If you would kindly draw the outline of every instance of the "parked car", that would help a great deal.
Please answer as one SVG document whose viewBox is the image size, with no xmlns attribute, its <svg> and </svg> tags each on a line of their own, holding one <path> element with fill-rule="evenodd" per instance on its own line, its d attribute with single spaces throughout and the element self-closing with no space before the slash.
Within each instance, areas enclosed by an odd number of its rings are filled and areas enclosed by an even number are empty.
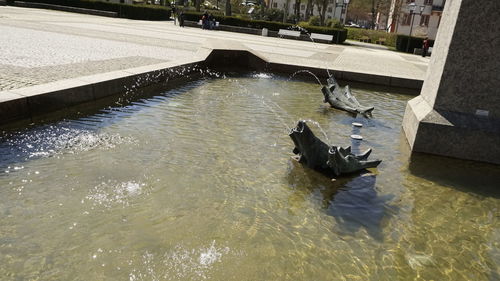
<svg viewBox="0 0 500 281">
<path fill-rule="evenodd" d="M 248 1 L 244 1 L 240 4 L 243 6 L 255 6 L 256 4 L 256 2 Z"/>
<path fill-rule="evenodd" d="M 359 28 L 361 27 L 357 24 L 353 23 L 348 23 L 350 24 L 346 24 L 345 27 Z"/>
</svg>

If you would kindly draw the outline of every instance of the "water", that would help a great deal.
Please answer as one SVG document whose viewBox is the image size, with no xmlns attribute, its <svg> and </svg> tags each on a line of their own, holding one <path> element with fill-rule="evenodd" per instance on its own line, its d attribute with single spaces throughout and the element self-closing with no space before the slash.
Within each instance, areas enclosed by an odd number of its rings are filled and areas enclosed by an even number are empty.
<svg viewBox="0 0 500 281">
<path fill-rule="evenodd" d="M 290 79 L 288 80 L 290 80 L 296 75 L 300 73 L 305 73 L 309 74 L 314 77 L 320 86 L 323 86 L 320 80 L 315 74 L 308 70 L 301 70 L 294 72 L 291 76 L 290 74 Z M 328 72 L 328 76 L 330 77 L 330 75 Z"/>
<path fill-rule="evenodd" d="M 384 280 L 498 280 L 500 260 L 500 198 L 498 191 L 499 167 L 423 155 L 410 157 L 400 126 L 408 95 L 353 88 L 353 92 L 362 104 L 372 104 L 376 107 L 371 120 L 326 107 L 318 85 L 264 74 L 216 79 L 204 79 L 146 98 L 133 100 L 124 107 L 107 107 L 92 115 L 4 133 L 0 140 L 0 280 Z M 330 143 L 362 150 L 373 148 L 371 159 L 379 158 L 385 161 L 371 173 L 338 179 L 334 182 L 291 161 L 293 144 L 284 131 L 284 122 L 293 127 L 298 119 L 315 119 L 328 136 Z M 361 142 L 349 139 L 353 131 L 364 136 Z M 363 122 L 363 128 L 352 128 L 351 122 Z M 311 126 L 317 136 L 322 137 L 317 126 Z"/>
</svg>

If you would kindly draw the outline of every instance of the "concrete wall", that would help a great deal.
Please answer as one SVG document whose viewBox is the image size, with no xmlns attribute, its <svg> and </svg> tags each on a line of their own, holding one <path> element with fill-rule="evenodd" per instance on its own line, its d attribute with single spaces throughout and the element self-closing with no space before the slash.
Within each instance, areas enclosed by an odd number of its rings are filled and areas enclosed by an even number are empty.
<svg viewBox="0 0 500 281">
<path fill-rule="evenodd" d="M 437 154 L 500 164 L 500 141 L 500 61 L 497 56 L 500 49 L 500 18 L 497 13 L 500 9 L 500 1 L 478 0 L 454 0 L 447 2 L 428 70 L 420 96 L 412 100 L 408 104 L 403 122 L 403 128 L 413 151 Z"/>
<path fill-rule="evenodd" d="M 430 70 L 427 75 L 426 82 L 422 91 L 422 96 L 437 110 L 451 111 L 469 114 L 475 114 L 477 110 L 487 110 L 491 118 L 500 118 L 500 60 L 497 55 L 500 50 L 500 1 L 489 1 L 455 0 L 451 2 L 462 2 L 461 8 L 453 10 L 449 9 L 450 17 L 443 19 L 442 30 L 439 34 L 440 38 L 436 46 L 438 58 L 432 58 Z M 451 21 L 452 16 L 457 18 L 457 22 Z"/>
</svg>

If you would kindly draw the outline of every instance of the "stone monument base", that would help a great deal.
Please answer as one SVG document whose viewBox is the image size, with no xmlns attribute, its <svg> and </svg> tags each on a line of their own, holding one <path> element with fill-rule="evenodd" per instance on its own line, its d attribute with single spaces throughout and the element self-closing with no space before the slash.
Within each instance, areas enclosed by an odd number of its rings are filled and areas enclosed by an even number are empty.
<svg viewBox="0 0 500 281">
<path fill-rule="evenodd" d="M 413 151 L 434 154 L 451 157 L 500 164 L 500 120 L 476 115 L 452 112 L 448 111 L 435 111 L 421 95 L 408 102 L 403 122 L 403 129 L 407 139 Z"/>
</svg>

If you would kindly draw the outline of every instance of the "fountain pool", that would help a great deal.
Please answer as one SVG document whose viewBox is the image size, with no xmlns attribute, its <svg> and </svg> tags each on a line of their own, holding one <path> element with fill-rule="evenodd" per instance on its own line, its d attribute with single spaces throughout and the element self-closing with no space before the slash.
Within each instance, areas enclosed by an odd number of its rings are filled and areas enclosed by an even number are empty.
<svg viewBox="0 0 500 281">
<path fill-rule="evenodd" d="M 497 186 L 500 178 L 499 167 L 424 155 L 411 156 L 401 130 L 401 122 L 409 95 L 351 87 L 360 103 L 375 105 L 372 119 L 357 117 L 322 104 L 323 97 L 317 84 L 261 73 L 247 75 L 229 75 L 225 78 L 202 79 L 146 97 L 134 99 L 122 106 L 108 106 L 88 115 L 3 132 L 0 139 L 0 275 L 2 280 L 388 280 L 498 280 L 500 276 L 500 197 Z M 370 173 L 343 177 L 335 182 L 291 160 L 293 145 L 286 131 L 300 119 L 316 120 L 332 145 L 352 145 L 354 150 L 373 148 L 372 158 L 384 161 Z M 311 125 L 317 136 L 326 141 L 318 127 Z M 363 135 L 363 141 L 351 140 L 352 133 Z M 363 128 L 352 128 L 352 122 L 363 123 Z"/>
</svg>

